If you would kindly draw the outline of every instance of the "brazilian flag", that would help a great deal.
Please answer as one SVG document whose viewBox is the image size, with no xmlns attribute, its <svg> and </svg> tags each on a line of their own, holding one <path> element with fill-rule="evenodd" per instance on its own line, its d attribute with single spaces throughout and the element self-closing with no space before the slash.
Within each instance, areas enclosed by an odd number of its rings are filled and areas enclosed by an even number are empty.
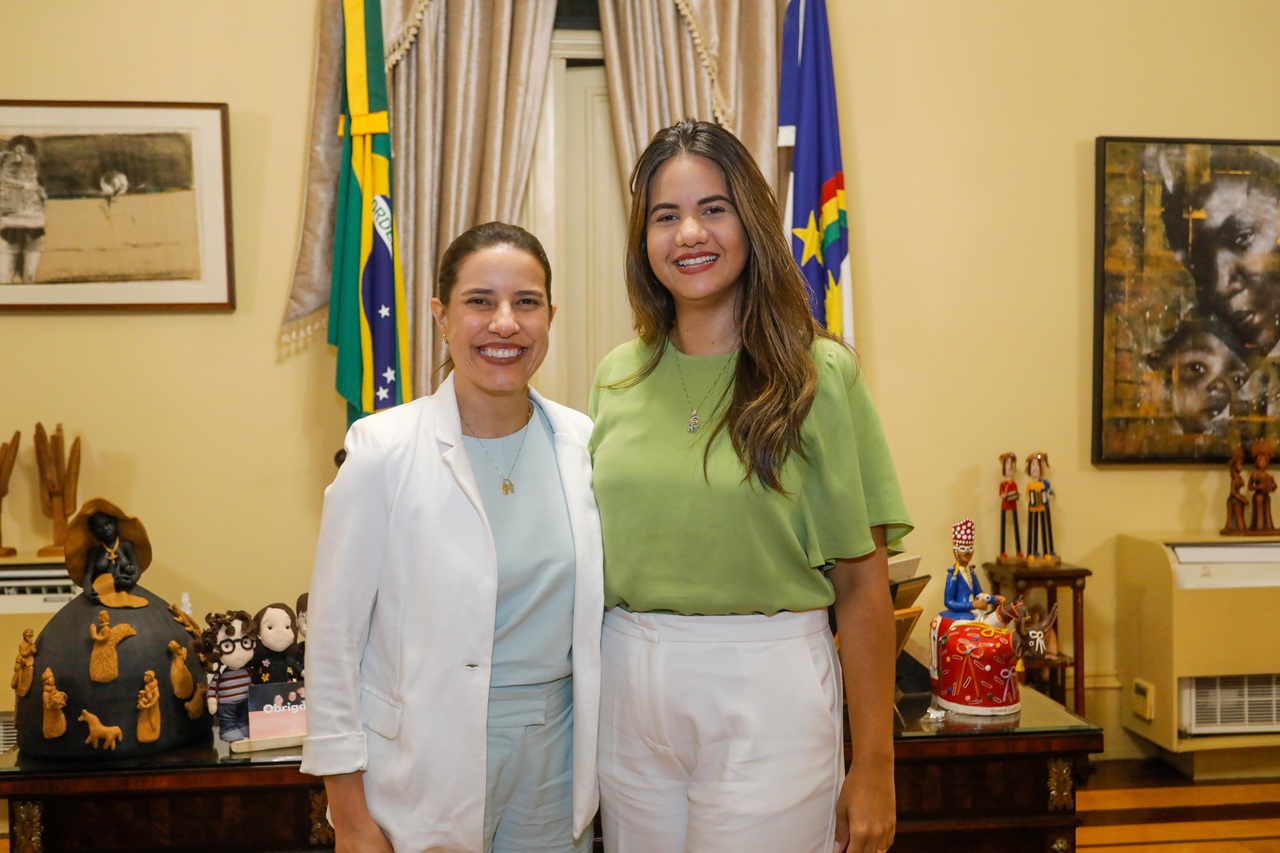
<svg viewBox="0 0 1280 853">
<path fill-rule="evenodd" d="M 403 275 L 396 240 L 391 193 L 391 155 L 386 74 L 384 68 L 380 0 L 344 0 L 344 81 L 339 132 L 343 140 L 338 195 L 328 335 L 328 341 L 337 347 L 336 389 L 347 400 L 348 424 L 371 413 L 412 399 Z"/>
<path fill-rule="evenodd" d="M 810 308 L 817 321 L 832 333 L 853 342 L 848 230 L 835 86 L 825 0 L 790 0 L 784 20 L 779 112 L 779 147 L 794 146 L 785 225 L 791 236 L 793 254 L 808 283 Z"/>
</svg>

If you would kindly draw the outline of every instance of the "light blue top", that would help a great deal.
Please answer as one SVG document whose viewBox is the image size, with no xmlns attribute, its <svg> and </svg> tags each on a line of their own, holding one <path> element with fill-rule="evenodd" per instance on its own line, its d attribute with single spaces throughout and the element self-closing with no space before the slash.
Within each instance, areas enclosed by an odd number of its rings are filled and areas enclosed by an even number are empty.
<svg viewBox="0 0 1280 853">
<path fill-rule="evenodd" d="M 571 675 L 571 640 L 575 562 L 573 537 L 556 459 L 553 430 L 545 414 L 535 405 L 535 414 L 524 429 L 498 439 L 463 438 L 495 542 L 498 568 L 498 591 L 490 687 L 504 687 L 543 684 Z M 502 480 L 495 463 L 516 486 L 512 494 L 502 494 Z"/>
</svg>

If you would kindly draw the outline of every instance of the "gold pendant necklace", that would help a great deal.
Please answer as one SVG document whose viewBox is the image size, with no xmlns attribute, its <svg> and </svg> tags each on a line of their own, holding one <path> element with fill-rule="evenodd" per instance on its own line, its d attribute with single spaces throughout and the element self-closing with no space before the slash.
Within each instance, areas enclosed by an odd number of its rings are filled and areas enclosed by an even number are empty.
<svg viewBox="0 0 1280 853">
<path fill-rule="evenodd" d="M 692 433 L 696 432 L 702 423 L 697 410 L 702 406 L 723 377 L 733 359 L 728 359 L 698 404 L 694 405 L 686 385 L 677 352 L 674 359 L 681 386 L 691 411 L 687 426 L 687 432 Z"/>
<path fill-rule="evenodd" d="M 514 493 L 515 487 L 509 475 L 503 472 L 485 446 L 484 440 L 480 438 L 460 414 L 460 419 L 462 423 L 473 435 L 482 451 L 489 460 L 494 469 L 499 475 L 501 479 L 501 491 L 504 496 Z M 523 433 L 516 455 L 511 464 L 510 474 L 513 474 L 528 434 L 528 426 L 533 413 L 534 404 L 530 403 L 525 425 L 521 428 Z"/>
</svg>

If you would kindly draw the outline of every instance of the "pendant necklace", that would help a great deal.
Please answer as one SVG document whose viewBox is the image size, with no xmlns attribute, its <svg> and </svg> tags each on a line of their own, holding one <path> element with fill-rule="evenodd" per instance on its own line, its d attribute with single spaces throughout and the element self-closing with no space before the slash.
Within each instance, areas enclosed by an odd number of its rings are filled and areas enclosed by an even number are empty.
<svg viewBox="0 0 1280 853">
<path fill-rule="evenodd" d="M 115 541 L 114 545 L 108 545 L 102 542 L 108 561 L 114 564 L 118 561 L 118 553 L 120 546 L 120 541 L 118 536 Z"/>
<path fill-rule="evenodd" d="M 678 354 L 674 359 L 681 386 L 691 411 L 687 426 L 687 431 L 692 434 L 699 429 L 701 422 L 698 410 L 704 403 L 723 377 L 733 359 L 727 360 L 725 364 L 697 405 L 693 403 L 683 376 Z"/>
<path fill-rule="evenodd" d="M 476 435 L 473 435 L 482 451 L 501 478 L 501 491 L 504 496 L 514 493 L 515 487 L 509 475 L 503 472 L 485 446 L 485 442 Z M 528 434 L 528 426 L 533 413 L 534 405 L 530 403 L 525 425 L 522 428 L 523 434 L 517 451 L 510 468 L 510 473 L 513 474 Z M 461 423 L 473 434 L 476 432 L 460 414 Z"/>
</svg>

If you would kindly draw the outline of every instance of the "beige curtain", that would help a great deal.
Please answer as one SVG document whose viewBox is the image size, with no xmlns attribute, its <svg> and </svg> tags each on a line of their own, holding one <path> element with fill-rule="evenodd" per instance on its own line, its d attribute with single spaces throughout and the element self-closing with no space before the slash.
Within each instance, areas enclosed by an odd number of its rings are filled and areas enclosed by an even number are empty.
<svg viewBox="0 0 1280 853">
<path fill-rule="evenodd" d="M 786 2 L 782 0 L 599 0 L 601 24 L 615 140 L 626 199 L 630 197 L 628 181 L 632 167 L 655 132 L 685 117 L 714 121 L 735 133 L 752 153 L 765 176 L 776 176 L 777 107 L 781 28 Z"/>
<path fill-rule="evenodd" d="M 432 391 L 438 382 L 442 350 L 430 312 L 438 255 L 453 238 L 471 226 L 494 219 L 514 221 L 523 201 L 547 76 L 556 0 L 383 0 L 384 28 L 389 78 L 396 222 L 407 293 L 415 397 Z M 297 292 L 323 290 L 323 300 L 313 312 L 327 304 L 329 261 L 317 243 L 327 238 L 331 254 L 336 169 L 326 176 L 317 165 L 316 139 L 336 127 L 336 105 L 327 132 L 323 123 L 321 78 L 326 64 L 317 62 L 317 89 L 307 204 L 290 308 L 293 312 Z M 336 62 L 341 60 L 341 14 L 337 22 Z M 326 50 L 327 18 L 322 24 L 320 50 Z M 329 180 L 312 198 L 312 180 Z M 324 260 L 322 288 L 314 267 Z"/>
</svg>

